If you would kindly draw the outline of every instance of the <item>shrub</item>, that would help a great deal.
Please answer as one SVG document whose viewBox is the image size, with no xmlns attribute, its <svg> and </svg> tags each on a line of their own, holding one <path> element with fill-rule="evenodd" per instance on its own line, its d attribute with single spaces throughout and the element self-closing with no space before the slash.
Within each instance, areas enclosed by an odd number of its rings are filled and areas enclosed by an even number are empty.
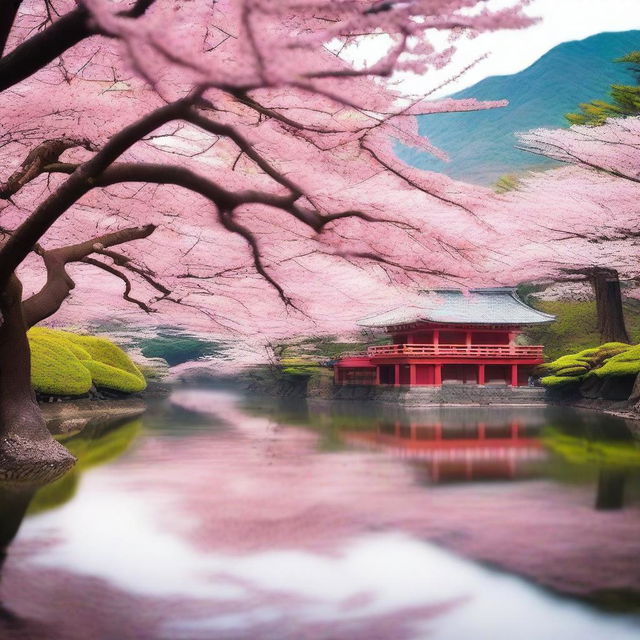
<svg viewBox="0 0 640 640">
<path fill-rule="evenodd" d="M 76 354 L 71 343 L 57 332 L 39 328 L 33 328 L 28 332 L 28 336 L 31 350 L 31 373 L 32 383 L 36 391 L 47 394 L 56 395 L 81 395 L 87 393 L 92 385 L 92 375 Z"/>
<path fill-rule="evenodd" d="M 289 358 L 283 358 L 280 363 L 282 371 L 285 375 L 298 376 L 311 376 L 317 371 L 318 365 L 308 359 L 297 357 L 291 357 Z"/>
<path fill-rule="evenodd" d="M 592 372 L 598 377 L 636 375 L 640 372 L 640 345 L 636 345 L 609 358 L 602 365 Z"/>
<path fill-rule="evenodd" d="M 582 377 L 577 377 L 573 376 L 569 377 L 561 376 L 546 376 L 541 379 L 541 383 L 546 387 L 555 389 L 556 388 L 565 387 L 572 384 L 576 384 L 582 381 Z"/>
<path fill-rule="evenodd" d="M 577 353 L 564 355 L 552 362 L 541 365 L 537 370 L 545 376 L 541 380 L 542 385 L 549 388 L 557 388 L 581 382 L 593 375 L 599 377 L 637 375 L 640 371 L 640 345 L 633 347 L 627 344 L 615 342 L 610 342 L 595 348 L 585 349 Z"/>
<path fill-rule="evenodd" d="M 31 369 L 32 383 L 36 391 L 44 394 L 77 396 L 87 393 L 92 386 L 129 393 L 143 391 L 146 387 L 146 382 L 142 374 L 126 353 L 107 339 L 88 336 L 81 336 L 70 332 L 38 327 L 34 327 L 27 333 L 31 348 Z"/>
</svg>

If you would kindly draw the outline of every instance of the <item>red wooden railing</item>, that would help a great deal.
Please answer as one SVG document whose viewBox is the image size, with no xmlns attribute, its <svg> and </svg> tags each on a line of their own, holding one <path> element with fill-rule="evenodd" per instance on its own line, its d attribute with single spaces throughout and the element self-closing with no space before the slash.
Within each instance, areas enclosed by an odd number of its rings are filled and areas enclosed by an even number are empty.
<svg viewBox="0 0 640 640">
<path fill-rule="evenodd" d="M 510 358 L 541 359 L 543 355 L 543 346 L 537 345 L 451 345 L 441 344 L 437 345 L 431 344 L 394 344 L 369 347 L 366 354 L 371 358 L 392 356 L 423 357 L 439 357 L 498 358 Z"/>
</svg>

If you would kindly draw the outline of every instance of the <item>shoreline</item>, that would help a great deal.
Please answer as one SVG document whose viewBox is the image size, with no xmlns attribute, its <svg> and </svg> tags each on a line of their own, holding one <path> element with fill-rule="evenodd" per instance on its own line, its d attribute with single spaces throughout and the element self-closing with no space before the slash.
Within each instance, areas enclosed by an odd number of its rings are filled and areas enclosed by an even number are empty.
<svg viewBox="0 0 640 640">
<path fill-rule="evenodd" d="M 142 415 L 147 411 L 148 405 L 144 398 L 138 397 L 134 398 L 128 398 L 104 400 L 89 398 L 51 403 L 42 403 L 40 406 L 50 432 L 55 436 L 69 436 L 77 434 L 83 431 L 89 426 L 105 426 L 116 421 L 132 420 Z"/>
</svg>

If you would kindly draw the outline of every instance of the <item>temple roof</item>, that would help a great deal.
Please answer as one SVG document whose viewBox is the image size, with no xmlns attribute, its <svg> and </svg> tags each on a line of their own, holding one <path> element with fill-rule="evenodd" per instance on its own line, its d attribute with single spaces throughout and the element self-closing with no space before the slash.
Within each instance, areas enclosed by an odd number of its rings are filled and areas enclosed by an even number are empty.
<svg viewBox="0 0 640 640">
<path fill-rule="evenodd" d="M 517 295 L 515 288 L 492 288 L 472 289 L 467 292 L 455 289 L 439 289 L 424 292 L 424 304 L 397 308 L 380 314 L 362 319 L 357 323 L 364 327 L 378 328 L 423 322 L 449 324 L 506 325 L 527 325 L 547 323 L 555 320 L 555 316 L 538 311 L 524 303 Z"/>
</svg>

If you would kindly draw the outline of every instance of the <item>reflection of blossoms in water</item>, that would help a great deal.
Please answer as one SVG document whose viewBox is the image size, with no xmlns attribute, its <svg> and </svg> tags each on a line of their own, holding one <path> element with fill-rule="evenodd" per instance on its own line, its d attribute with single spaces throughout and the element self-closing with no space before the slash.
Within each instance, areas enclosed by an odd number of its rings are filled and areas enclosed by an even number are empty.
<svg viewBox="0 0 640 640">
<path fill-rule="evenodd" d="M 211 391 L 183 391 L 172 396 L 178 411 L 163 418 L 174 429 L 148 432 L 116 462 L 84 474 L 77 497 L 63 507 L 27 520 L 4 575 L 4 594 L 12 608 L 53 620 L 56 632 L 65 640 L 85 637 L 57 612 L 52 614 L 50 596 L 37 586 L 42 575 L 45 585 L 56 579 L 54 606 L 82 603 L 80 616 L 91 614 L 91 637 L 121 637 L 104 630 L 131 629 L 132 638 L 169 640 L 337 638 L 454 639 L 478 636 L 538 640 L 560 630 L 568 637 L 636 637 L 630 621 L 611 618 L 547 595 L 517 578 L 498 574 L 434 546 L 428 539 L 475 558 L 491 561 L 571 592 L 633 583 L 629 560 L 640 552 L 637 534 L 638 510 L 633 507 L 609 517 L 592 510 L 592 488 L 561 486 L 545 480 L 427 486 L 417 483 L 414 467 L 384 452 L 354 450 L 319 453 L 316 433 L 238 409 L 234 396 Z M 197 412 L 203 421 L 182 432 L 177 417 Z M 617 545 L 605 545 L 615 535 Z M 591 558 L 594 547 L 603 552 Z"/>
</svg>

